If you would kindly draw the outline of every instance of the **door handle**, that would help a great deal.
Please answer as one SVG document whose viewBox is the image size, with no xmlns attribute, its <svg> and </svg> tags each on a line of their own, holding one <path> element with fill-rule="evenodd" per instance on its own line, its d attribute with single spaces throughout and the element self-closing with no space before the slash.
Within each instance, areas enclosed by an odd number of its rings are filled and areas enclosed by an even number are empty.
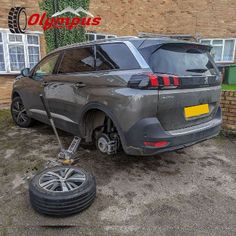
<svg viewBox="0 0 236 236">
<path fill-rule="evenodd" d="M 75 85 L 76 88 L 82 88 L 86 86 L 87 85 L 81 82 L 77 82 Z"/>
</svg>

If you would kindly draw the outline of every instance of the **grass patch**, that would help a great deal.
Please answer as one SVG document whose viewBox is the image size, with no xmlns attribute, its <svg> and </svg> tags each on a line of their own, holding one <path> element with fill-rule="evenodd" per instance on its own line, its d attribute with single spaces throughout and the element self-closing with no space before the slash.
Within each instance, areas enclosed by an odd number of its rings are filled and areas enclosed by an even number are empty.
<svg viewBox="0 0 236 236">
<path fill-rule="evenodd" d="M 230 85 L 226 84 L 222 84 L 222 90 L 236 90 L 236 84 L 232 84 Z"/>
<path fill-rule="evenodd" d="M 2 109 L 4 110 L 0 110 L 0 130 L 4 129 L 5 128 L 9 127 L 13 125 L 13 122 L 11 116 L 10 111 L 6 109 Z"/>
</svg>

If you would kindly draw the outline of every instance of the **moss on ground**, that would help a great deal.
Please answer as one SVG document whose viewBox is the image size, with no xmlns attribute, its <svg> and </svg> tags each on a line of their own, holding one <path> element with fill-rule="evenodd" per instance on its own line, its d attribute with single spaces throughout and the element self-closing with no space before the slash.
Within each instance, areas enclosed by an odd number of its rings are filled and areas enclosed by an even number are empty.
<svg viewBox="0 0 236 236">
<path fill-rule="evenodd" d="M 4 110 L 0 110 L 0 132 L 4 129 L 8 128 L 12 126 L 13 126 L 13 120 L 12 122 L 10 111 L 6 109 L 2 109 Z"/>
</svg>

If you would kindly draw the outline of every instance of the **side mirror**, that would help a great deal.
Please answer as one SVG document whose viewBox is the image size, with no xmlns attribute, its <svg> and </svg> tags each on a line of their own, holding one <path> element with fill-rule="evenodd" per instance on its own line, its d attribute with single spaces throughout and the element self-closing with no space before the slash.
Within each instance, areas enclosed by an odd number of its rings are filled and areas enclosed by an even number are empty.
<svg viewBox="0 0 236 236">
<path fill-rule="evenodd" d="M 29 68 L 25 68 L 21 70 L 21 75 L 24 77 L 28 77 L 30 74 L 30 69 Z"/>
</svg>

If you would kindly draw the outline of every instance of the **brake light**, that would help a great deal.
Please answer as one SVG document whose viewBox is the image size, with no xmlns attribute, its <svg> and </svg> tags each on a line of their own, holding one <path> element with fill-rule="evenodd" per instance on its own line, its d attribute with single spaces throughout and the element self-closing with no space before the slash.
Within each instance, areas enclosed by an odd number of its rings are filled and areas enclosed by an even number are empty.
<svg viewBox="0 0 236 236">
<path fill-rule="evenodd" d="M 128 83 L 128 87 L 132 88 L 141 89 L 157 89 L 168 88 L 172 89 L 180 86 L 180 80 L 178 76 L 166 75 L 161 74 L 159 75 L 158 75 L 150 73 L 146 74 L 137 74 L 132 76 Z"/>
<path fill-rule="evenodd" d="M 173 76 L 173 82 L 174 86 L 179 86 L 180 84 L 180 82 L 179 77 L 175 76 Z"/>
<path fill-rule="evenodd" d="M 170 79 L 168 75 L 164 75 L 162 78 L 163 82 L 163 85 L 166 86 L 170 86 Z"/>
<path fill-rule="evenodd" d="M 150 82 L 151 87 L 158 87 L 159 85 L 158 81 L 158 77 L 155 75 L 150 73 L 149 75 L 148 73 L 148 75 Z"/>
<path fill-rule="evenodd" d="M 165 141 L 150 142 L 145 141 L 144 144 L 144 146 L 155 147 L 160 148 L 165 147 L 169 145 L 169 142 L 164 140 Z"/>
</svg>

